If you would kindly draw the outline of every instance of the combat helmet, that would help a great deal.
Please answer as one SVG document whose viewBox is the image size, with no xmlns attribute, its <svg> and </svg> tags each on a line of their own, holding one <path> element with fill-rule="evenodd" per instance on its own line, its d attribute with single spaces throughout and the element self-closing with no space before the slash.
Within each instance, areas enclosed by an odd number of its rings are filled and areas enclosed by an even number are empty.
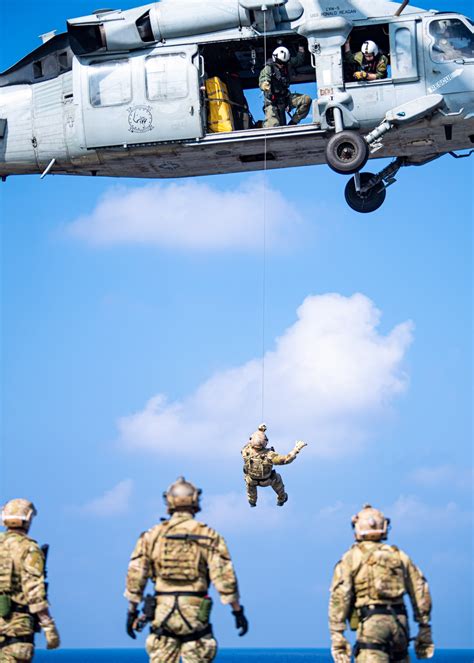
<svg viewBox="0 0 474 663">
<path fill-rule="evenodd" d="M 250 443 L 252 447 L 257 449 L 261 449 L 265 448 L 268 442 L 268 439 L 265 432 L 267 428 L 266 424 L 263 423 L 258 426 L 257 432 L 256 430 L 250 437 Z"/>
<path fill-rule="evenodd" d="M 178 510 L 191 511 L 195 513 L 201 511 L 200 502 L 201 489 L 196 488 L 192 483 L 186 481 L 184 477 L 179 477 L 174 483 L 170 485 L 167 491 L 162 494 L 167 507 L 168 513 L 172 513 Z"/>
<path fill-rule="evenodd" d="M 36 509 L 33 503 L 28 500 L 21 498 L 15 498 L 6 503 L 2 508 L 1 517 L 3 525 L 9 528 L 18 528 L 28 530 L 31 524 L 32 519 L 37 513 Z"/>
<path fill-rule="evenodd" d="M 357 541 L 366 541 L 364 540 L 378 541 L 387 539 L 390 519 L 385 517 L 383 513 L 369 504 L 364 504 L 362 510 L 357 514 L 352 517 L 352 526 L 354 530 L 355 537 Z"/>
</svg>

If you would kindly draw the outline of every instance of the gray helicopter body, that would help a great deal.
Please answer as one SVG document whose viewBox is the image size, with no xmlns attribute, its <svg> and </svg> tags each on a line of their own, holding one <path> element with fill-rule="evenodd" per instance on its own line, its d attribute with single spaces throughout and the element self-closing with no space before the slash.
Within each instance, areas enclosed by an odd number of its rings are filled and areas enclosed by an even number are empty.
<svg viewBox="0 0 474 663">
<path fill-rule="evenodd" d="M 67 33 L 43 36 L 44 44 L 0 75 L 0 176 L 41 173 L 151 178 L 192 176 L 328 163 L 339 172 L 354 173 L 357 193 L 361 186 L 358 171 L 368 157 L 396 157 L 394 173 L 383 172 L 377 184 L 385 188 L 401 165 L 422 164 L 442 155 L 474 147 L 474 26 L 470 20 L 456 13 L 428 11 L 400 5 L 384 0 L 269 0 L 263 4 L 255 0 L 166 0 L 125 11 L 105 11 L 67 22 Z M 270 129 L 241 126 L 230 131 L 212 132 L 208 129 L 209 100 L 205 88 L 206 77 L 234 76 L 242 93 L 258 88 L 258 74 L 275 46 L 283 44 L 293 51 L 304 44 L 306 63 L 295 71 L 294 83 L 313 82 L 315 92 L 311 123 Z M 348 75 L 344 59 L 344 44 L 349 36 L 354 51 L 368 38 L 376 42 L 389 59 L 388 77 L 378 81 L 358 82 Z M 367 146 L 366 159 L 352 161 L 345 142 L 328 145 L 338 135 L 365 139 Z M 347 167 L 336 153 L 342 143 L 342 156 L 349 154 Z"/>
</svg>

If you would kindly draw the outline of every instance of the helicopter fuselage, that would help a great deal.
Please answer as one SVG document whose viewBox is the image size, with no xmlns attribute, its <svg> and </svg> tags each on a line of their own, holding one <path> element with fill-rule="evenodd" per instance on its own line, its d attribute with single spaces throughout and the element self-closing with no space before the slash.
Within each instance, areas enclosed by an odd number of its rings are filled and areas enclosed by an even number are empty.
<svg viewBox="0 0 474 663">
<path fill-rule="evenodd" d="M 289 0 L 284 13 L 272 7 L 267 12 L 243 9 L 241 1 L 236 16 L 220 15 L 215 19 L 217 30 L 195 34 L 191 31 L 209 30 L 204 11 L 200 26 L 174 27 L 168 16 L 152 17 L 153 5 L 146 6 L 149 24 L 142 21 L 138 48 L 135 35 L 114 12 L 69 22 L 69 32 L 52 38 L 0 77 L 0 176 L 40 173 L 64 174 L 148 178 L 184 177 L 326 163 L 327 140 L 342 126 L 365 136 L 381 123 L 388 112 L 420 98 L 441 98 L 425 115 L 393 127 L 371 153 L 370 158 L 399 157 L 418 165 L 443 154 L 474 147 L 474 29 L 470 20 L 457 14 L 410 9 L 410 13 L 369 18 L 356 15 L 313 15 L 296 0 Z M 246 126 L 219 132 L 209 130 L 209 100 L 206 95 L 205 80 L 210 74 L 234 74 L 243 93 L 258 87 L 258 74 L 274 46 L 280 42 L 295 48 L 303 42 L 306 47 L 306 64 L 295 71 L 295 82 L 313 82 L 317 88 L 310 123 L 269 129 Z M 390 61 L 387 79 L 359 83 L 348 76 L 344 61 L 343 45 L 350 34 L 353 49 L 370 36 L 380 44 Z M 458 24 L 464 33 L 446 54 L 436 47 L 443 21 Z M 134 9 L 132 25 L 139 27 L 143 12 Z M 220 53 L 226 54 L 227 62 L 220 62 Z"/>
</svg>

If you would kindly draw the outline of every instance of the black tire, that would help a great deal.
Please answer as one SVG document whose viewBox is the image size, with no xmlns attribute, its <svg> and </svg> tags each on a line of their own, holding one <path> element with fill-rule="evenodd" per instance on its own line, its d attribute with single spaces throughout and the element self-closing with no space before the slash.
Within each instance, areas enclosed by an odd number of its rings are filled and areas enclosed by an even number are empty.
<svg viewBox="0 0 474 663">
<path fill-rule="evenodd" d="M 369 148 L 364 138 L 354 131 L 343 131 L 333 135 L 329 140 L 326 147 L 326 160 L 331 169 L 340 174 L 354 174 L 364 167 L 369 157 Z"/>
<path fill-rule="evenodd" d="M 370 189 L 367 193 L 362 195 L 357 193 L 355 185 L 355 178 L 351 178 L 345 188 L 345 198 L 348 205 L 354 210 L 360 213 L 370 213 L 375 211 L 380 208 L 384 201 L 386 196 L 386 190 L 382 183 L 381 183 Z M 367 184 L 369 180 L 373 177 L 373 173 L 365 172 L 360 174 L 360 182 L 362 187 Z"/>
</svg>

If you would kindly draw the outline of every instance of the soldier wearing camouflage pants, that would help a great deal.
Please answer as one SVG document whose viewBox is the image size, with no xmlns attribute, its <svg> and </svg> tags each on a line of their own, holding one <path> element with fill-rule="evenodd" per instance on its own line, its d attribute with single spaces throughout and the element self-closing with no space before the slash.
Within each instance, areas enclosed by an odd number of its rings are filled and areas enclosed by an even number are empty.
<svg viewBox="0 0 474 663">
<path fill-rule="evenodd" d="M 181 477 L 168 490 L 164 495 L 170 518 L 146 531 L 139 538 L 131 557 L 128 569 L 125 596 L 129 602 L 127 618 L 127 633 L 135 639 L 135 630 L 142 630 L 137 607 L 142 600 L 147 580 L 152 579 L 156 592 L 156 606 L 149 635 L 146 642 L 146 648 L 151 663 L 177 663 L 181 659 L 185 663 L 204 663 L 214 660 L 218 648 L 209 619 L 211 600 L 207 595 L 210 581 L 220 594 L 222 604 L 230 604 L 240 636 L 248 631 L 248 623 L 239 600 L 237 581 L 230 556 L 225 541 L 216 531 L 194 519 L 195 514 L 200 510 L 199 500 L 201 491 Z"/>
<path fill-rule="evenodd" d="M 274 465 L 285 465 L 293 462 L 306 443 L 300 441 L 296 443 L 294 449 L 286 455 L 281 455 L 275 452 L 273 448 L 266 448 L 268 441 L 265 424 L 261 424 L 256 432 L 251 436 L 250 440 L 241 452 L 244 460 L 244 476 L 246 484 L 248 501 L 251 507 L 255 507 L 257 503 L 257 486 L 266 487 L 271 486 L 276 493 L 278 506 L 285 504 L 288 498 L 282 478 L 273 468 Z"/>
<path fill-rule="evenodd" d="M 296 125 L 308 115 L 311 105 L 311 97 L 305 94 L 291 93 L 289 88 L 294 68 L 304 64 L 304 47 L 300 46 L 296 56 L 291 57 L 289 51 L 286 47 L 280 46 L 273 51 L 272 58 L 267 61 L 259 76 L 259 86 L 264 95 L 264 104 L 265 120 L 263 124 L 264 128 L 271 128 L 286 124 L 286 112 L 296 110 L 288 125 Z"/>
<path fill-rule="evenodd" d="M 389 520 L 378 510 L 366 505 L 352 520 L 356 542 L 344 555 L 335 568 L 331 589 L 329 609 L 329 622 L 332 644 L 331 652 L 335 663 L 351 663 L 351 647 L 344 635 L 347 619 L 353 630 L 357 629 L 357 641 L 353 652 L 357 663 L 390 663 L 395 662 L 408 663 L 409 629 L 407 613 L 403 598 L 407 592 L 412 605 L 415 620 L 420 627 L 415 642 L 415 652 L 418 659 L 432 658 L 434 651 L 430 624 L 431 598 L 427 582 L 420 571 L 406 554 L 395 546 L 384 543 L 388 533 Z"/>
<path fill-rule="evenodd" d="M 36 509 L 30 501 L 23 499 L 13 499 L 4 506 L 2 512 L 2 523 L 8 529 L 0 534 L 0 662 L 5 663 L 26 663 L 32 660 L 34 653 L 34 619 L 44 632 L 48 649 L 56 649 L 60 644 L 59 635 L 54 622 L 49 613 L 45 584 L 44 555 L 37 543 L 28 534 Z"/>
</svg>

